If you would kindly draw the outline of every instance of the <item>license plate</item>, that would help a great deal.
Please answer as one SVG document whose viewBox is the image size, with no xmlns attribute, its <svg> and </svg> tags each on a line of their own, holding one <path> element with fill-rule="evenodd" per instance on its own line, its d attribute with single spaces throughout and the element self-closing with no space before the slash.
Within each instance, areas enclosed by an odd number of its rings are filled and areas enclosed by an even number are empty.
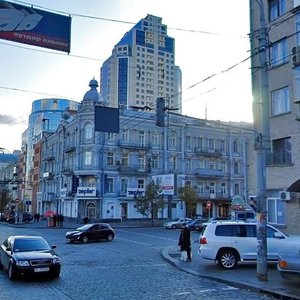
<svg viewBox="0 0 300 300">
<path fill-rule="evenodd" d="M 48 272 L 49 271 L 49 267 L 44 267 L 46 268 L 34 268 L 34 272 Z"/>
</svg>

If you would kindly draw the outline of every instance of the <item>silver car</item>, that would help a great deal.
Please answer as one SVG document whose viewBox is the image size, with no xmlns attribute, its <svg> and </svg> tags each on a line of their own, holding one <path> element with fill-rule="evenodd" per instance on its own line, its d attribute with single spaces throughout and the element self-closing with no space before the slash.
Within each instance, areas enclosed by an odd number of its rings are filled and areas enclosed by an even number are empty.
<svg viewBox="0 0 300 300">
<path fill-rule="evenodd" d="M 277 264 L 277 268 L 283 278 L 289 280 L 300 280 L 300 252 L 296 252 L 298 253 L 280 253 L 279 255 L 279 259 Z"/>
<path fill-rule="evenodd" d="M 183 223 L 188 223 L 193 220 L 189 218 L 179 218 L 181 219 L 166 222 L 164 223 L 164 227 L 167 229 L 176 229 L 181 228 Z"/>
</svg>

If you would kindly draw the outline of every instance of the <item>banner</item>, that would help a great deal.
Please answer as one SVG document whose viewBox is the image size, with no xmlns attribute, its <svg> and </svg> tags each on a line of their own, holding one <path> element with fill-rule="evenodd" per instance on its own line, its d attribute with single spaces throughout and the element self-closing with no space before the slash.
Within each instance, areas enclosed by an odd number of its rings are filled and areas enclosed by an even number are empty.
<svg viewBox="0 0 300 300">
<path fill-rule="evenodd" d="M 71 17 L 52 13 L 31 7 L 21 5 L 4 1 L 0 1 L 0 39 L 3 39 L 26 44 L 62 51 L 69 53 L 70 51 L 71 18 Z"/>
</svg>

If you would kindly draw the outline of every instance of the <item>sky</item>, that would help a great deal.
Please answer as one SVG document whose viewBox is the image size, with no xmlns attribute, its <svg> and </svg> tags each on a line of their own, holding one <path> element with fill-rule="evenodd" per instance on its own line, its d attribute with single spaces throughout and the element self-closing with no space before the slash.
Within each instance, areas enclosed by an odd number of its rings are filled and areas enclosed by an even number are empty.
<svg viewBox="0 0 300 300">
<path fill-rule="evenodd" d="M 90 80 L 94 78 L 100 83 L 100 69 L 102 64 L 111 54 L 113 48 L 128 30 L 149 13 L 162 18 L 162 23 L 168 26 L 168 35 L 175 39 L 175 63 L 182 70 L 182 113 L 192 117 L 212 120 L 253 122 L 252 106 L 250 62 L 250 46 L 248 35 L 250 30 L 249 15 L 249 0 L 243 0 L 108 0 L 47 0 L 15 1 L 10 2 L 27 5 L 57 13 L 69 14 L 72 18 L 71 33 L 71 50 L 70 54 L 39 47 L 12 42 L 0 39 L 0 147 L 10 152 L 21 148 L 21 135 L 27 127 L 28 119 L 33 101 L 45 98 L 64 98 L 80 102 L 89 87 Z"/>
</svg>

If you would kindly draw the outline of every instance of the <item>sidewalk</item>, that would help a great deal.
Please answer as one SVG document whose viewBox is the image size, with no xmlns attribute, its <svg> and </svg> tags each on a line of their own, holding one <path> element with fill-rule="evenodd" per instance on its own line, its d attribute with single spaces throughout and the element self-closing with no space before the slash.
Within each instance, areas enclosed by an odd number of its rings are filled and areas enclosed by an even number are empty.
<svg viewBox="0 0 300 300">
<path fill-rule="evenodd" d="M 180 260 L 180 253 L 178 250 L 178 246 L 169 246 L 162 251 L 162 256 L 174 266 L 184 271 L 194 275 L 215 280 L 232 285 L 237 287 L 250 289 L 268 294 L 272 296 L 276 299 L 282 299 L 289 300 L 300 299 L 300 289 L 299 282 L 289 281 L 282 279 L 275 265 L 268 265 L 268 281 L 261 281 L 257 279 L 257 271 L 255 265 L 238 265 L 237 269 L 230 271 L 221 269 L 214 262 L 203 259 L 197 254 L 198 247 L 198 243 L 194 242 L 192 246 L 192 262 L 185 262 Z"/>
</svg>

